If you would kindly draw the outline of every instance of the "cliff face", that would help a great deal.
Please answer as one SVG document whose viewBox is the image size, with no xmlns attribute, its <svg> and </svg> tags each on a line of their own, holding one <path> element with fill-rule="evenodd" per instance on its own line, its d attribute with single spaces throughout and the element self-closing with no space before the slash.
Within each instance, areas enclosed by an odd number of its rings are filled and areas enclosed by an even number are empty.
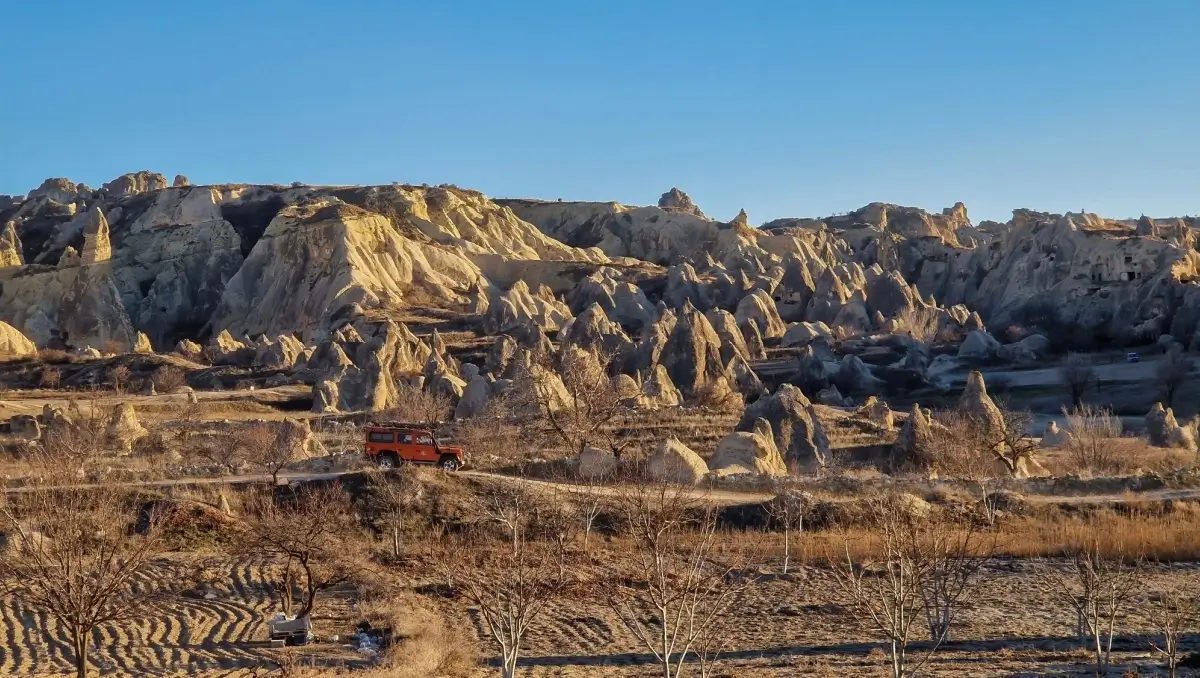
<svg viewBox="0 0 1200 678">
<path fill-rule="evenodd" d="M 382 313 L 419 303 L 496 317 L 514 298 L 527 296 L 555 312 L 514 312 L 511 320 L 552 326 L 596 303 L 632 330 L 654 322 L 664 307 L 735 312 L 753 305 L 756 317 L 824 324 L 833 332 L 895 331 L 900 320 L 964 305 L 992 326 L 1030 322 L 1095 329 L 1111 336 L 1171 334 L 1190 339 L 1200 319 L 1195 224 L 1185 219 L 1110 220 L 1089 214 L 1053 215 L 1018 209 L 1008 223 L 972 224 L 962 203 L 936 213 L 879 202 L 837 217 L 781 219 L 753 229 L 743 211 L 729 223 L 708 218 L 683 191 L 669 190 L 656 206 L 493 199 L 465 188 L 397 185 L 358 187 L 239 185 L 198 186 L 139 171 L 94 189 L 61 178 L 49 179 L 24 197 L 0 197 L 0 319 L 36 341 L 98 346 L 111 343 L 132 346 L 143 331 L 158 348 L 219 333 L 318 336 L 362 310 Z"/>
</svg>

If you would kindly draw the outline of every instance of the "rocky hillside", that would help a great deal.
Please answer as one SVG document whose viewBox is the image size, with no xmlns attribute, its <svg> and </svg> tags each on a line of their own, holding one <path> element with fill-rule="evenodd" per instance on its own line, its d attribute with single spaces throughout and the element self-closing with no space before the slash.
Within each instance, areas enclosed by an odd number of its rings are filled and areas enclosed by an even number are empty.
<svg viewBox="0 0 1200 678">
<path fill-rule="evenodd" d="M 973 225 L 962 203 L 937 213 L 879 202 L 840 216 L 779 220 L 754 228 L 743 211 L 729 223 L 710 219 L 678 188 L 667 192 L 656 206 L 493 199 L 465 188 L 396 185 L 356 187 L 238 185 L 190 186 L 187 179 L 138 171 L 94 189 L 65 179 L 49 179 L 24 197 L 0 197 L 0 318 L 40 346 L 132 349 L 142 335 L 162 351 L 185 339 L 203 342 L 227 329 L 233 337 L 292 335 L 311 345 L 363 314 L 379 319 L 408 306 L 435 307 L 480 316 L 483 330 L 500 334 L 531 323 L 552 335 L 594 303 L 624 332 L 650 331 L 668 313 L 731 314 L 720 328 L 741 327 L 750 342 L 800 346 L 826 333 L 830 339 L 901 331 L 920 336 L 1019 325 L 1066 336 L 1152 339 L 1165 333 L 1189 343 L 1200 321 L 1195 223 L 1184 219 L 1119 221 L 1088 214 L 1053 215 L 1018 209 L 1010 222 Z"/>
</svg>

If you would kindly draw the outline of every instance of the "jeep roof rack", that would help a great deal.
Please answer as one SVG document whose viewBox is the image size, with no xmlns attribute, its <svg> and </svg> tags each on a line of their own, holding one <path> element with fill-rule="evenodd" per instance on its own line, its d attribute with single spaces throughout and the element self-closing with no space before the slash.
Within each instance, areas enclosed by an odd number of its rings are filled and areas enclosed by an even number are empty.
<svg viewBox="0 0 1200 678">
<path fill-rule="evenodd" d="M 436 430 L 438 424 L 390 421 L 368 421 L 367 426 L 372 426 L 390 428 L 405 429 Z"/>
</svg>

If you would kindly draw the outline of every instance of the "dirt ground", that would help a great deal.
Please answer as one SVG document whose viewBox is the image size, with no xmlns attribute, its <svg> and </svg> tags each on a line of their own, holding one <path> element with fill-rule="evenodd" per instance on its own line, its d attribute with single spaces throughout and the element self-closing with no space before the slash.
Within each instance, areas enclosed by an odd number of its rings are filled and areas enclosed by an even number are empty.
<svg viewBox="0 0 1200 678">
<path fill-rule="evenodd" d="M 891 675 L 885 648 L 863 622 L 848 615 L 832 593 L 828 572 L 807 568 L 786 576 L 765 574 L 738 606 L 727 628 L 727 645 L 715 675 L 754 678 L 870 676 Z M 978 591 L 966 605 L 952 633 L 952 641 L 936 654 L 921 674 L 943 677 L 1003 677 L 1093 675 L 1094 666 L 1075 638 L 1073 614 L 1034 586 L 1034 572 L 1026 561 L 996 561 L 983 572 Z M 606 607 L 574 601 L 559 602 L 533 629 L 521 676 L 541 678 L 626 677 L 657 676 L 652 657 Z M 1118 624 L 1113 677 L 1135 668 L 1141 676 L 1159 675 L 1160 666 L 1149 644 L 1152 624 L 1141 612 L 1149 607 L 1144 596 L 1161 588 L 1194 589 L 1200 565 L 1162 567 L 1143 582 L 1145 591 Z M 482 648 L 489 647 L 480 622 L 464 612 L 476 627 Z M 1188 636 L 1186 651 L 1200 650 L 1200 637 Z M 918 642 L 909 655 L 919 661 L 922 649 Z M 699 675 L 698 667 L 692 666 L 687 675 Z M 480 677 L 496 672 L 480 669 Z"/>
<path fill-rule="evenodd" d="M 92 651 L 93 675 L 137 677 L 183 675 L 226 676 L 244 675 L 254 667 L 271 666 L 271 651 L 265 641 L 265 624 L 278 610 L 271 591 L 265 586 L 258 567 L 248 561 L 227 560 L 208 567 L 212 579 L 179 598 L 173 598 L 164 608 L 132 622 L 106 625 L 95 633 Z M 0 598 L 0 675 L 47 676 L 73 672 L 73 656 L 69 640 L 52 617 L 24 607 L 9 598 Z M 322 635 L 337 635 L 344 638 L 354 631 L 353 591 L 341 590 L 328 592 L 313 622 Z M 363 664 L 363 658 L 343 643 L 323 642 L 308 647 L 288 650 L 317 665 L 336 666 Z M 143 585 L 156 588 L 179 576 L 183 564 L 196 556 L 180 554 L 165 558 Z"/>
</svg>

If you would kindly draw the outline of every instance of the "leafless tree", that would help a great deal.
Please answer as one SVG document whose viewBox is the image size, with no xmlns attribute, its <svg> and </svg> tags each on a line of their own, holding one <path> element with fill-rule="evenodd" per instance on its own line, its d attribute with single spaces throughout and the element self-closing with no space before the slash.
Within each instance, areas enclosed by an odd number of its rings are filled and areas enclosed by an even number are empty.
<svg viewBox="0 0 1200 678">
<path fill-rule="evenodd" d="M 1152 596 L 1151 618 L 1161 637 L 1160 641 L 1150 643 L 1153 649 L 1162 656 L 1167 669 L 1169 678 L 1176 678 L 1178 668 L 1181 658 L 1180 639 L 1200 618 L 1200 602 L 1196 598 L 1182 595 L 1175 591 L 1166 590 Z"/>
<path fill-rule="evenodd" d="M 1112 644 L 1117 619 L 1130 599 L 1138 581 L 1141 558 L 1126 559 L 1125 554 L 1119 553 L 1110 557 L 1103 552 L 1097 541 L 1093 541 L 1068 556 L 1065 566 L 1045 560 L 1035 561 L 1035 585 L 1075 612 L 1081 643 L 1090 647 L 1094 654 L 1096 676 L 1102 676 L 1110 665 Z"/>
<path fill-rule="evenodd" d="M 249 498 L 245 511 L 245 530 L 240 536 L 240 550 L 259 559 L 266 564 L 282 564 L 284 571 L 280 588 L 285 607 L 289 606 L 293 580 L 299 584 L 304 594 L 304 601 L 296 616 L 302 618 L 310 615 L 315 605 L 317 594 L 352 578 L 360 569 L 352 536 L 358 532 L 353 516 L 349 513 L 347 497 L 339 485 L 323 487 L 309 487 L 287 498 L 276 497 L 273 487 Z"/>
<path fill-rule="evenodd" d="M 1010 477 L 1017 477 L 1033 459 L 1039 448 L 1039 443 L 1031 436 L 1032 416 L 1029 412 L 1001 409 L 999 417 L 992 417 L 979 413 L 960 413 L 956 433 L 967 437 L 967 443 L 985 451 Z"/>
<path fill-rule="evenodd" d="M 453 401 L 444 394 L 420 387 L 403 380 L 397 387 L 397 405 L 383 412 L 380 418 L 427 426 L 435 430 L 452 415 Z"/>
<path fill-rule="evenodd" d="M 625 626 L 654 656 L 664 678 L 678 676 L 689 655 L 718 650 L 712 628 L 721 624 L 754 578 L 746 573 L 746 554 L 717 539 L 716 513 L 702 508 L 686 489 L 664 484 L 626 488 L 618 494 L 618 503 L 629 538 L 633 541 L 634 551 L 598 588 L 599 597 L 611 607 Z"/>
<path fill-rule="evenodd" d="M 521 377 L 528 389 L 526 398 L 532 398 L 552 438 L 558 439 L 572 454 L 577 454 L 587 447 L 607 448 L 619 452 L 611 425 L 630 410 L 628 395 L 620 393 L 609 374 L 613 358 L 603 353 L 593 353 L 577 349 L 564 351 L 555 365 L 549 364 L 549 356 L 542 356 L 542 362 L 532 368 L 543 375 L 525 375 Z M 559 374 L 563 389 L 559 389 L 553 374 Z"/>
<path fill-rule="evenodd" d="M 1191 364 L 1181 344 L 1173 343 L 1155 367 L 1154 374 L 1154 380 L 1165 406 L 1172 407 L 1176 396 L 1188 379 Z"/>
<path fill-rule="evenodd" d="M 279 473 L 289 464 L 302 456 L 304 449 L 304 432 L 300 426 L 291 425 L 287 422 L 283 422 L 279 425 L 274 426 L 264 423 L 253 424 L 241 433 L 248 445 L 253 445 L 248 461 L 270 475 L 273 485 L 278 485 Z"/>
<path fill-rule="evenodd" d="M 169 589 L 145 585 L 145 577 L 158 566 L 155 561 L 162 549 L 163 513 L 154 509 L 144 509 L 109 488 L 35 488 L 2 496 L 0 508 L 0 523 L 8 541 L 0 555 L 0 579 L 6 591 L 26 605 L 47 613 L 65 632 L 73 649 L 76 677 L 85 678 L 89 674 L 88 651 L 93 632 L 102 626 L 136 620 L 151 607 L 174 593 Z"/>
<path fill-rule="evenodd" d="M 983 547 L 971 528 L 959 529 L 935 515 L 919 515 L 898 496 L 888 496 L 870 502 L 868 523 L 878 543 L 878 560 L 854 561 L 847 539 L 840 565 L 832 564 L 835 587 L 850 604 L 856 619 L 867 623 L 889 643 L 892 675 L 897 678 L 915 675 L 946 641 L 957 612 L 990 550 Z M 911 661 L 908 651 L 915 627 L 924 618 L 932 638 L 918 662 Z"/>
<path fill-rule="evenodd" d="M 201 459 L 219 467 L 229 475 L 236 475 L 247 462 L 250 456 L 262 448 L 254 446 L 260 442 L 252 426 L 240 426 L 234 430 L 208 438 L 192 446 L 192 452 Z"/>
<path fill-rule="evenodd" d="M 115 392 L 119 394 L 123 393 L 128 384 L 131 373 L 130 367 L 123 365 L 116 365 L 108 371 L 109 381 Z"/>
<path fill-rule="evenodd" d="M 560 569 L 560 576 L 566 577 L 565 570 L 572 559 L 574 543 L 581 530 L 580 507 L 574 500 L 574 493 L 554 490 L 549 490 L 530 497 L 533 504 L 533 514 L 531 525 L 536 531 L 538 538 L 551 546 L 552 552 Z"/>
<path fill-rule="evenodd" d="M 958 411 L 946 411 L 937 413 L 937 421 L 945 427 L 945 433 L 932 436 L 925 442 L 933 464 L 941 477 L 956 478 L 974 486 L 979 493 L 982 512 L 988 525 L 994 525 L 998 510 L 999 492 L 1011 475 L 1008 465 L 998 462 L 990 440 L 983 421 L 977 418 Z"/>
<path fill-rule="evenodd" d="M 521 544 L 525 539 L 525 533 L 534 510 L 536 501 L 530 492 L 516 484 L 503 483 L 493 485 L 485 490 L 479 497 L 481 513 L 487 521 L 497 524 L 507 533 L 507 538 L 515 555 L 519 552 Z"/>
<path fill-rule="evenodd" d="M 378 473 L 377 480 L 371 487 L 371 502 L 384 527 L 390 532 L 393 558 L 400 559 L 402 550 L 402 535 L 407 521 L 415 506 L 419 504 L 424 496 L 424 488 L 412 469 L 402 468 L 390 473 Z"/>
<path fill-rule="evenodd" d="M 782 574 L 788 574 L 790 564 L 792 533 L 796 532 L 803 533 L 805 518 L 811 508 L 812 498 L 805 494 L 785 485 L 781 485 L 778 489 L 774 498 L 765 504 L 764 507 L 773 526 L 783 531 L 784 541 L 784 548 L 782 566 Z"/>
<path fill-rule="evenodd" d="M 1096 372 L 1090 361 L 1085 355 L 1070 352 L 1060 363 L 1058 369 L 1060 380 L 1070 393 L 1073 406 L 1077 407 L 1082 405 L 1082 401 L 1088 390 L 1094 387 L 1098 381 Z"/>
<path fill-rule="evenodd" d="M 547 609 L 568 590 L 573 581 L 563 578 L 566 570 L 559 565 L 551 545 L 531 540 L 518 542 L 518 548 L 489 544 L 487 534 L 478 534 L 468 539 L 450 539 L 438 548 L 437 569 L 478 612 L 486 628 L 501 652 L 503 678 L 514 678 L 527 632 Z"/>
</svg>

